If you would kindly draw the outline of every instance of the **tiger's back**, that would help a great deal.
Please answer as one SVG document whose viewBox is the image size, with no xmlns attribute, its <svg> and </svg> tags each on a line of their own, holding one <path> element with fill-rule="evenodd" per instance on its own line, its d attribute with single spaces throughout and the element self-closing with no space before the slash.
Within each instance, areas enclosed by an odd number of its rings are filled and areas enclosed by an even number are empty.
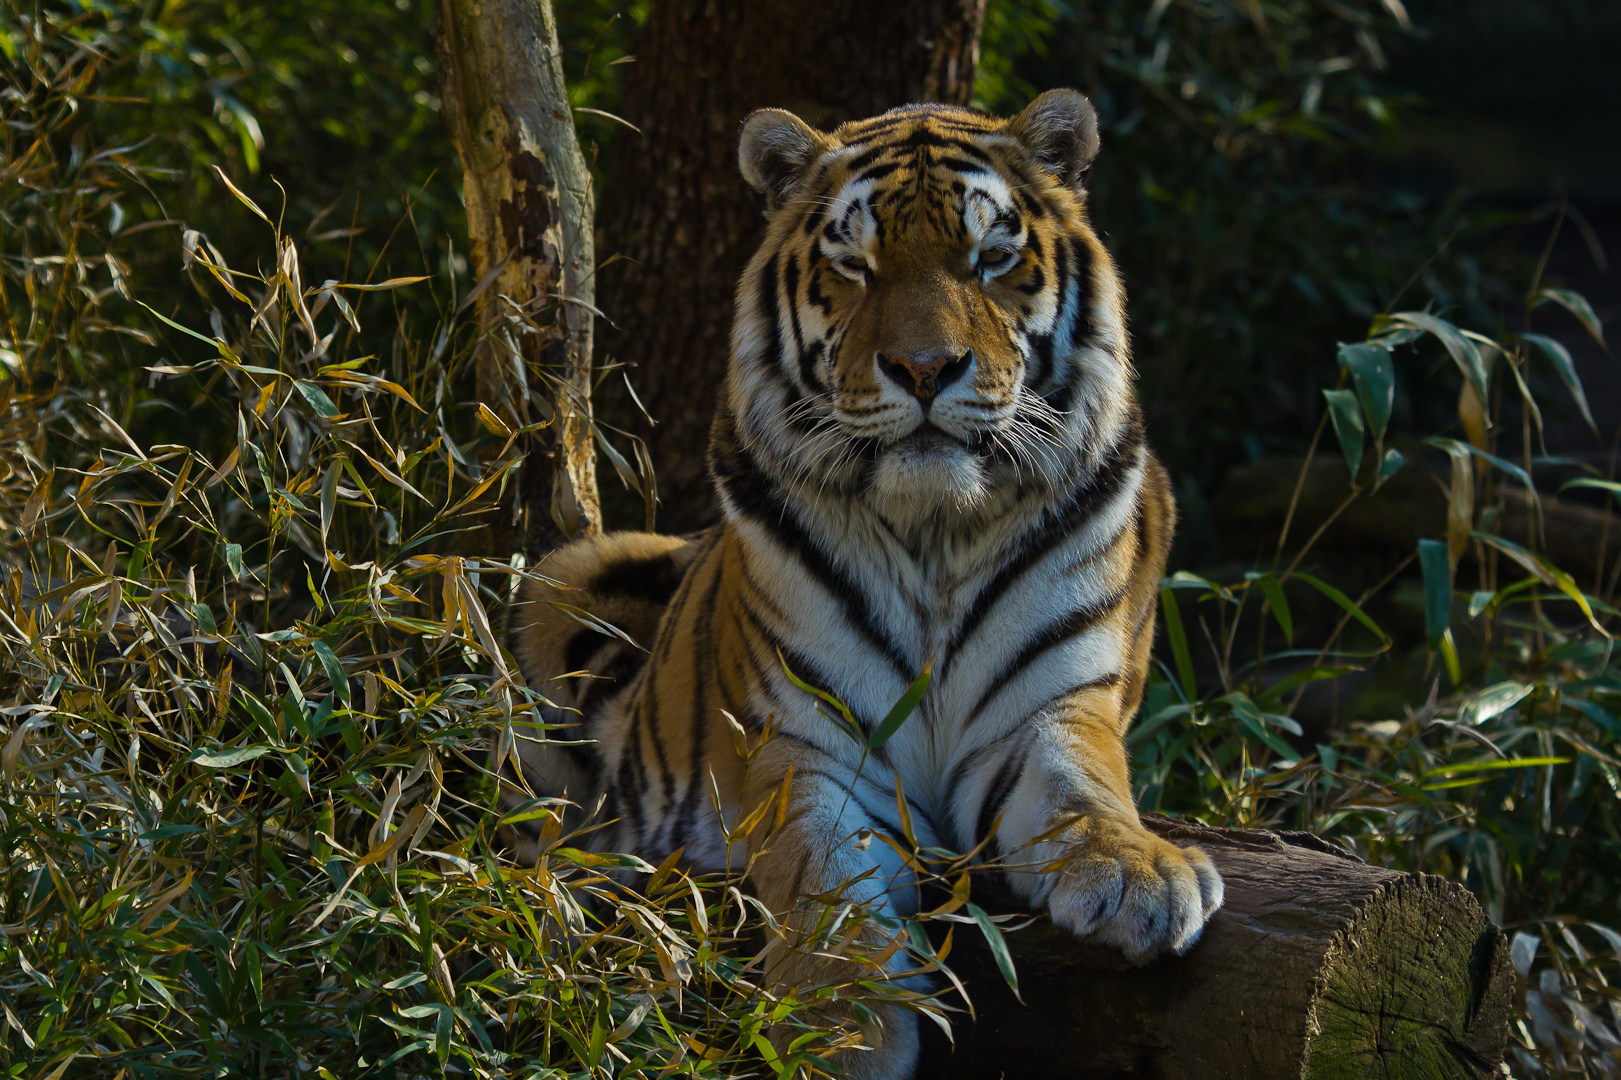
<svg viewBox="0 0 1621 1080">
<path fill-rule="evenodd" d="M 919 843 L 1015 859 L 1006 873 L 1017 891 L 1078 934 L 1121 946 L 1133 960 L 1187 947 L 1220 897 L 1220 881 L 1200 851 L 1171 846 L 1141 828 L 1132 799 L 1123 734 L 1141 698 L 1174 509 L 1164 473 L 1147 448 L 1134 395 L 1121 289 L 1112 262 L 1087 219 L 1083 178 L 1098 144 L 1092 107 L 1074 92 L 1050 92 L 1010 122 L 943 106 L 913 106 L 822 134 L 774 109 L 750 117 L 739 154 L 745 176 L 770 202 L 766 240 L 739 282 L 729 383 L 717 411 L 709 460 L 725 522 L 692 542 L 625 533 L 567 548 L 541 569 L 581 591 L 529 585 L 513 615 L 515 651 L 532 682 L 584 664 L 618 679 L 607 693 L 590 681 L 572 699 L 587 748 L 532 747 L 538 773 L 566 779 L 572 797 L 606 798 L 601 844 L 657 860 L 678 848 L 699 868 L 754 861 L 757 890 L 776 911 L 790 911 L 802 896 L 835 891 L 904 914 L 914 901 L 907 864 L 889 845 L 851 843 L 865 829 L 902 837 L 897 785 Z M 913 717 L 871 754 L 820 712 L 795 679 L 837 696 L 868 733 L 931 660 L 933 678 Z M 788 814 L 762 850 L 728 850 L 719 816 L 733 823 L 791 778 Z M 883 1052 L 852 1060 L 857 1076 L 907 1076 L 915 1035 L 897 1016 Z M 558 603 L 618 606 L 647 654 L 580 626 Z M 733 745 L 733 722 L 752 738 L 773 731 L 746 770 Z M 772 977 L 787 986 L 816 972 L 785 954 Z M 608 580 L 647 580 L 635 597 L 610 595 Z"/>
</svg>

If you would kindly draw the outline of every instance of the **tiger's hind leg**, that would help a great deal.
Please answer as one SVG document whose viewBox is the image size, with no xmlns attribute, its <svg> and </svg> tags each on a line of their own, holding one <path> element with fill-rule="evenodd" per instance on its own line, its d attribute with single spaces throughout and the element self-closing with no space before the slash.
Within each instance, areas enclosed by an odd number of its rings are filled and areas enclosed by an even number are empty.
<svg viewBox="0 0 1621 1080">
<path fill-rule="evenodd" d="M 510 760 L 490 763 L 502 776 L 502 808 L 511 810 L 537 795 L 565 797 L 589 813 L 601 789 L 592 721 L 611 705 L 644 664 L 664 611 L 699 547 L 691 538 L 617 531 L 578 541 L 552 552 L 534 569 L 548 581 L 525 580 L 508 619 L 507 642 L 531 690 L 542 697 L 527 723 L 514 723 L 517 754 L 523 765 L 521 781 L 514 776 Z M 504 837 L 520 863 L 533 863 L 538 857 L 539 819 L 508 827 Z M 635 645 L 591 623 L 595 620 L 622 631 Z"/>
</svg>

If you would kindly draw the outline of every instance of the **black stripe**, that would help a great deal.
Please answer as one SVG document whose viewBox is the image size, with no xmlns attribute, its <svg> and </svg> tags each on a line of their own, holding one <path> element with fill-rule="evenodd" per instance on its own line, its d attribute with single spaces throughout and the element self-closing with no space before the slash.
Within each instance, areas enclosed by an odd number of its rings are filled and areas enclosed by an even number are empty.
<svg viewBox="0 0 1621 1080">
<path fill-rule="evenodd" d="M 909 683 L 913 677 L 910 663 L 877 618 L 863 590 L 837 568 L 824 550 L 805 530 L 782 493 L 774 487 L 746 450 L 739 446 L 723 460 L 716 463 L 716 477 L 737 511 L 763 525 L 778 544 L 796 557 L 826 591 L 839 602 L 846 617 L 865 641 L 876 649 L 888 662 L 897 675 Z"/>
<path fill-rule="evenodd" d="M 831 693 L 835 684 L 810 659 L 783 641 L 764 624 L 753 611 L 745 606 L 744 613 L 758 636 L 765 641 L 775 654 L 779 654 L 797 680 Z M 876 724 L 851 706 L 851 715 L 864 732 L 870 733 Z M 810 746 L 816 745 L 780 729 L 777 737 L 790 738 Z M 819 752 L 828 753 L 817 746 Z"/>
<path fill-rule="evenodd" d="M 855 177 L 855 181 L 877 181 L 889 175 L 901 167 L 896 161 L 872 166 Z"/>
<path fill-rule="evenodd" d="M 973 841 L 975 847 L 989 835 L 997 817 L 1001 814 L 1021 774 L 1028 755 L 1028 746 L 1022 746 L 1015 752 L 1010 752 L 999 768 L 987 790 L 976 825 Z M 994 847 L 998 849 L 1002 846 L 999 840 Z"/>
<path fill-rule="evenodd" d="M 1040 394 L 1052 376 L 1054 365 L 1054 352 L 1070 300 L 1071 268 L 1065 245 L 1060 245 L 1055 253 L 1056 272 L 1055 305 L 1053 323 L 1037 350 L 1038 366 L 1028 384 Z"/>
<path fill-rule="evenodd" d="M 1019 652 L 989 682 L 979 701 L 964 723 L 964 731 L 976 724 L 984 713 L 987 706 L 1044 653 L 1091 630 L 1125 601 L 1128 593 L 1123 589 L 1097 604 L 1083 606 L 1050 623 L 1025 641 Z M 1118 681 L 1118 674 L 1111 674 L 1105 679 Z"/>
<path fill-rule="evenodd" d="M 1079 237 L 1071 237 L 1068 244 L 1073 261 L 1071 271 L 1075 280 L 1075 315 L 1071 335 L 1072 349 L 1083 340 L 1090 341 L 1091 315 L 1093 259 L 1091 250 Z"/>
<path fill-rule="evenodd" d="M 582 628 L 571 635 L 563 651 L 563 673 L 570 673 L 587 669 L 588 663 L 598 650 L 614 639 L 607 639 L 598 630 Z"/>
<path fill-rule="evenodd" d="M 942 165 L 964 174 L 977 174 L 988 173 L 993 171 L 988 164 L 957 157 L 940 158 L 937 164 Z"/>
<path fill-rule="evenodd" d="M 1129 473 L 1139 460 L 1142 437 L 1141 424 L 1134 418 L 1088 480 L 1074 491 L 1064 504 L 1049 511 L 1038 525 L 1020 543 L 1015 553 L 986 587 L 980 591 L 956 632 L 938 678 L 942 681 L 956 655 L 979 627 L 997 601 L 1037 562 L 1086 523 L 1099 508 L 1118 495 Z"/>
<path fill-rule="evenodd" d="M 803 337 L 798 311 L 798 288 L 800 272 L 799 259 L 790 255 L 784 267 L 784 294 L 786 298 L 795 354 L 798 360 L 801 379 L 806 390 L 813 393 L 825 389 L 815 374 L 814 357 L 808 356 Z"/>
<path fill-rule="evenodd" d="M 761 310 L 761 316 L 769 331 L 766 360 L 773 365 L 781 363 L 782 349 L 779 302 L 777 292 L 778 266 L 778 254 L 773 254 L 762 269 L 759 286 L 758 300 Z"/>
<path fill-rule="evenodd" d="M 716 560 L 713 580 L 702 599 L 697 622 L 688 646 L 692 653 L 694 694 L 690 755 L 692 760 L 687 791 L 670 831 L 671 848 L 690 842 L 699 802 L 703 793 L 702 779 L 706 762 L 704 751 L 710 709 L 708 681 L 705 677 L 706 665 L 717 655 L 712 641 L 716 601 L 723 575 L 724 561 Z"/>
<path fill-rule="evenodd" d="M 667 604 L 679 586 L 685 571 L 678 565 L 671 551 L 649 557 L 625 557 L 610 561 L 595 576 L 586 590 L 598 596 L 635 599 L 657 604 Z"/>
<path fill-rule="evenodd" d="M 662 790 L 663 811 L 658 815 L 661 820 L 668 820 L 670 802 L 674 789 L 674 776 L 664 747 L 663 728 L 659 715 L 659 698 L 655 681 L 651 693 L 644 695 L 640 705 L 647 711 L 645 722 L 647 738 L 652 744 Z M 647 790 L 643 787 L 644 799 Z M 639 838 L 645 841 L 651 838 Z"/>
</svg>

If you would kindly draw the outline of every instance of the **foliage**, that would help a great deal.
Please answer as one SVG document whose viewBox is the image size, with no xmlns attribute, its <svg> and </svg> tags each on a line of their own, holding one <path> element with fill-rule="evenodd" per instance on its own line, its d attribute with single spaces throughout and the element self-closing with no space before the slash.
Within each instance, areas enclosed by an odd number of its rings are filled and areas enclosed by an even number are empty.
<svg viewBox="0 0 1621 1080">
<path fill-rule="evenodd" d="M 1408 98 L 1380 84 L 1387 42 L 1415 33 L 1400 0 L 1331 3 L 1236 0 L 1100 0 L 1082 5 L 1050 0 L 1013 0 L 991 7 L 979 97 L 988 107 L 1007 112 L 1049 86 L 1074 85 L 1090 93 L 1099 110 L 1104 144 L 1088 180 L 1096 215 L 1126 282 L 1144 405 L 1157 447 L 1174 476 L 1185 515 L 1184 538 L 1207 550 L 1214 541 L 1204 509 L 1214 486 L 1233 463 L 1274 452 L 1302 450 L 1320 413 L 1324 371 L 1311 361 L 1323 342 L 1352 336 L 1373 317 L 1418 293 L 1493 328 L 1495 311 L 1515 298 L 1498 256 L 1482 242 L 1504 217 L 1451 200 L 1439 204 L 1370 183 L 1374 166 L 1369 151 L 1394 129 Z M 1447 405 L 1403 394 L 1397 426 L 1443 423 Z"/>
<path fill-rule="evenodd" d="M 1365 342 L 1339 348 L 1340 388 L 1324 391 L 1334 406 L 1318 425 L 1313 451 L 1331 426 L 1354 479 L 1340 512 L 1405 468 L 1427 468 L 1425 449 L 1442 451 L 1449 463 L 1447 536 L 1419 540 L 1418 549 L 1354 599 L 1306 570 L 1317 536 L 1290 548 L 1286 527 L 1271 565 L 1222 584 L 1183 571 L 1165 580 L 1161 598 L 1170 648 L 1131 739 L 1143 805 L 1222 824 L 1303 829 L 1337 840 L 1379 866 L 1444 875 L 1468 885 L 1512 935 L 1524 1011 L 1510 1052 L 1521 1076 L 1621 1076 L 1621 941 L 1613 904 L 1621 867 L 1621 662 L 1615 651 L 1619 562 L 1599 568 L 1591 587 L 1501 532 L 1514 503 L 1536 498 L 1540 411 L 1527 375 L 1538 364 L 1568 370 L 1564 348 L 1535 333 L 1493 338 L 1423 311 L 1377 317 Z M 1429 700 L 1392 718 L 1352 704 L 1357 721 L 1314 742 L 1297 717 L 1306 690 L 1413 651 L 1429 654 Z M 1438 437 L 1397 450 L 1387 426 L 1397 366 L 1420 373 L 1428 360 L 1457 406 L 1468 441 Z M 1368 611 L 1407 581 L 1416 563 L 1425 622 L 1415 642 L 1381 626 Z M 1533 285 L 1526 294 L 1527 313 L 1550 300 L 1579 313 L 1597 338 L 1603 332 L 1580 296 Z M 1614 477 L 1588 476 L 1569 482 L 1621 496 Z M 1210 648 L 1204 681 L 1195 662 L 1195 624 Z M 1519 439 L 1503 400 L 1519 398 Z M 1316 643 L 1298 631 L 1309 622 L 1327 629 Z M 1567 384 L 1585 413 L 1580 383 Z"/>
</svg>

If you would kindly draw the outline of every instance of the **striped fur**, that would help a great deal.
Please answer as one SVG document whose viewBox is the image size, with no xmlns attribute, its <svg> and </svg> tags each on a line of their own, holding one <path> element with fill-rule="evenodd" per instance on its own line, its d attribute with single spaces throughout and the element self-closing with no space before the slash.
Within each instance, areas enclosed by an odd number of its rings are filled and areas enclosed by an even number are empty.
<svg viewBox="0 0 1621 1080">
<path fill-rule="evenodd" d="M 1140 960 L 1189 947 L 1223 895 L 1219 878 L 1201 851 L 1173 846 L 1142 829 L 1133 803 L 1123 733 L 1140 702 L 1175 509 L 1164 472 L 1143 441 L 1117 271 L 1088 221 L 1083 178 L 1098 144 L 1093 110 L 1081 94 L 1055 90 L 1008 122 L 946 106 L 910 106 L 824 134 L 775 109 L 753 114 L 742 133 L 741 168 L 770 203 L 766 238 L 738 285 L 731 367 L 709 456 L 725 523 L 693 540 L 615 533 L 561 550 L 542 569 L 576 591 L 527 587 L 513 618 L 515 651 L 532 683 L 585 667 L 605 678 L 568 682 L 551 722 L 577 721 L 581 746 L 529 745 L 525 759 L 536 782 L 585 803 L 604 795 L 609 825 L 596 842 L 657 861 L 676 848 L 701 869 L 727 862 L 717 811 L 733 823 L 792 774 L 788 817 L 755 858 L 755 884 L 765 902 L 785 912 L 801 897 L 839 889 L 905 914 L 908 871 L 884 843 L 850 844 L 862 829 L 901 834 L 895 789 L 899 777 L 920 843 L 967 851 L 991 835 L 986 857 L 1008 857 L 1013 887 L 1060 924 Z M 841 698 L 869 731 L 933 656 L 934 678 L 916 713 L 857 773 L 860 749 L 785 678 L 779 654 L 799 677 Z M 907 1077 L 916 1051 L 911 1018 L 888 1015 L 881 1051 L 844 1063 L 855 1077 Z M 645 655 L 558 614 L 554 599 L 588 608 L 650 646 Z M 779 727 L 745 774 L 723 709 L 752 732 Z M 785 986 L 818 975 L 784 950 L 772 975 Z"/>
</svg>

